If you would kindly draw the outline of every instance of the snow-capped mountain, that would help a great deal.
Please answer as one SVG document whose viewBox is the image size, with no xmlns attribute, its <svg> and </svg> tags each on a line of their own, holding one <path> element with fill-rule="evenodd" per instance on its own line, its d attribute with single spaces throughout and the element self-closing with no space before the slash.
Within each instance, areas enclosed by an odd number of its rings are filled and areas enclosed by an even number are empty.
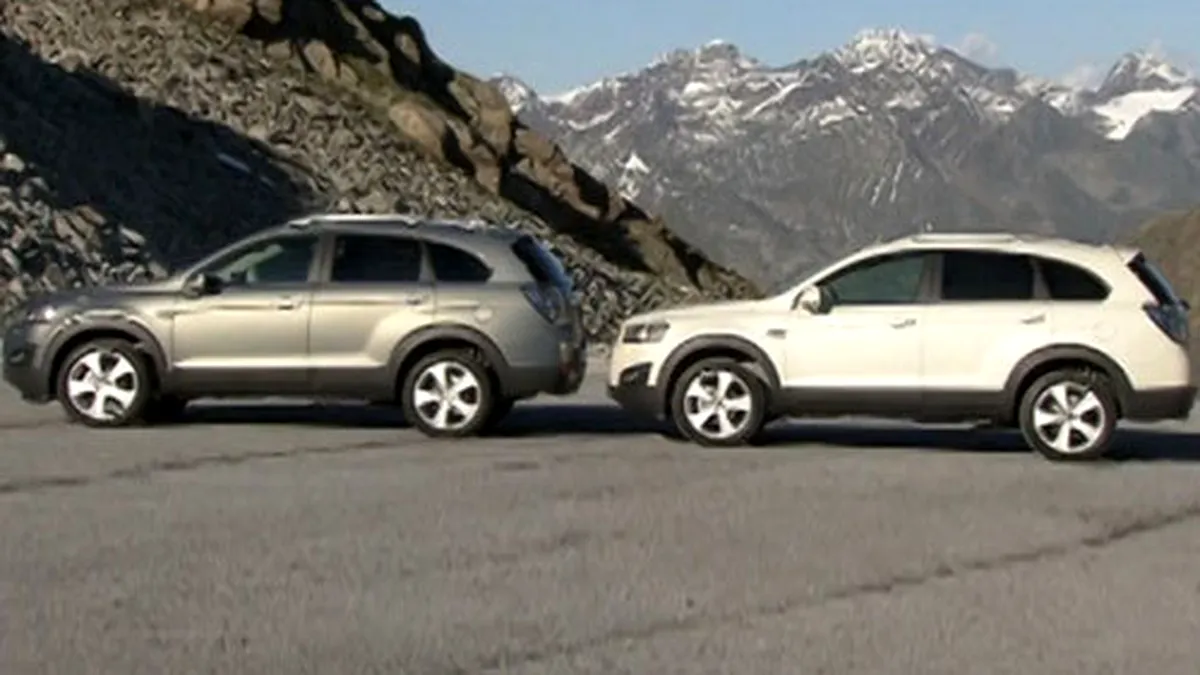
<svg viewBox="0 0 1200 675">
<path fill-rule="evenodd" d="M 895 29 L 864 30 L 838 49 L 782 66 L 764 64 L 723 41 L 665 54 L 639 71 L 615 76 L 555 96 L 542 96 L 510 76 L 495 80 L 525 123 L 559 137 L 573 158 L 650 209 L 663 213 L 679 233 L 712 256 L 769 285 L 794 276 L 795 271 L 872 239 L 926 228 L 1035 230 L 1091 239 L 1113 238 L 1151 213 L 1200 201 L 1200 80 L 1145 50 L 1121 56 L 1099 87 L 1084 90 L 1003 68 L 988 68 L 926 38 Z"/>
</svg>

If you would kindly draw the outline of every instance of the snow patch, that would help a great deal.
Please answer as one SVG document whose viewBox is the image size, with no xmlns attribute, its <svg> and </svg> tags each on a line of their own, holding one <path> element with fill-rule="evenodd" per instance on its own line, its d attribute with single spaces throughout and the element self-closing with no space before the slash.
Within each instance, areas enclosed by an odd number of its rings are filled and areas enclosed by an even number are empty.
<svg viewBox="0 0 1200 675">
<path fill-rule="evenodd" d="M 785 86 L 775 93 L 754 107 L 747 115 L 747 117 L 755 117 L 765 110 L 785 100 L 789 94 L 802 86 L 803 82 L 794 82 Z"/>
<path fill-rule="evenodd" d="M 1198 87 L 1190 86 L 1172 90 L 1159 90 L 1134 92 L 1117 97 L 1095 108 L 1094 111 L 1104 119 L 1108 129 L 1107 138 L 1114 140 L 1121 140 L 1128 136 L 1137 122 L 1145 116 L 1154 112 L 1172 112 L 1181 109 L 1185 103 L 1197 94 Z"/>
<path fill-rule="evenodd" d="M 903 70 L 914 70 L 927 60 L 937 49 L 930 37 L 908 33 L 900 29 L 883 29 L 873 28 L 858 32 L 849 43 L 835 51 L 835 57 L 857 75 L 879 68 L 885 65 L 891 65 Z"/>
<path fill-rule="evenodd" d="M 649 168 L 636 152 L 631 152 L 623 167 L 626 171 L 645 173 L 649 173 Z"/>
</svg>

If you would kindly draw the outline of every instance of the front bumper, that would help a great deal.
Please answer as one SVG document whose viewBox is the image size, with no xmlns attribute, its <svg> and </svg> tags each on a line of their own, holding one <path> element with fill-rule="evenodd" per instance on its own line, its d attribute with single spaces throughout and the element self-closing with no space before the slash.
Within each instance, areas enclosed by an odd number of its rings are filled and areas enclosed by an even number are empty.
<svg viewBox="0 0 1200 675">
<path fill-rule="evenodd" d="M 1174 419 L 1187 419 L 1196 402 L 1197 385 L 1175 387 L 1137 390 L 1130 393 L 1125 403 L 1123 415 L 1126 419 L 1138 421 L 1150 421 Z"/>
<path fill-rule="evenodd" d="M 18 324 L 13 326 L 5 333 L 2 345 L 3 379 L 10 385 L 17 390 L 23 399 L 30 402 L 44 403 L 50 400 L 48 378 L 42 365 L 44 355 L 34 333 L 38 332 L 38 327 L 25 324 Z"/>
<path fill-rule="evenodd" d="M 630 414 L 645 419 L 662 419 L 665 412 L 664 402 L 658 388 L 648 384 L 651 363 L 643 363 L 627 367 L 618 374 L 616 381 L 608 384 L 608 396 Z"/>
</svg>

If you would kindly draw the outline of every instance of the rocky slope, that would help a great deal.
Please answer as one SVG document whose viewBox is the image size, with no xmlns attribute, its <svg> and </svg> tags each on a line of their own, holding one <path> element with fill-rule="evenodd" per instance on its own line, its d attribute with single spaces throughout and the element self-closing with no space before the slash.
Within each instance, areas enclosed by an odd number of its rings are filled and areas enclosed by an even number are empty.
<svg viewBox="0 0 1200 675">
<path fill-rule="evenodd" d="M 1200 172 L 1200 80 L 1144 50 L 1121 57 L 1097 89 L 1074 89 L 1002 68 L 984 67 L 947 48 L 899 30 L 866 30 L 838 49 L 782 66 L 764 64 L 724 41 L 666 54 L 641 70 L 608 78 L 560 95 L 542 96 L 511 76 L 496 80 L 524 120 L 557 139 L 594 174 L 621 187 L 627 195 L 679 223 L 680 233 L 716 259 L 769 285 L 789 279 L 799 270 L 880 237 L 890 237 L 925 229 L 1020 229 L 1102 241 L 1120 235 L 1154 214 L 1193 203 Z"/>
<path fill-rule="evenodd" d="M 0 1 L 0 278 L 3 308 L 42 288 L 155 275 L 235 236 L 294 215 L 318 210 L 405 211 L 506 222 L 550 238 L 575 273 L 587 306 L 589 332 L 604 339 L 620 317 L 644 307 L 705 295 L 713 298 L 754 292 L 744 281 L 700 258 L 662 225 L 570 164 L 555 146 L 513 122 L 507 105 L 493 88 L 436 60 L 415 21 L 388 16 L 371 3 L 334 0 L 196 0 L 40 0 L 36 3 Z"/>
<path fill-rule="evenodd" d="M 1191 347 L 1195 382 L 1200 380 L 1200 264 L 1197 260 L 1197 254 L 1200 250 L 1200 206 L 1190 210 L 1182 210 L 1165 214 L 1149 221 L 1139 229 L 1133 239 L 1138 246 L 1161 267 L 1179 293 L 1193 308 L 1190 313 Z"/>
</svg>

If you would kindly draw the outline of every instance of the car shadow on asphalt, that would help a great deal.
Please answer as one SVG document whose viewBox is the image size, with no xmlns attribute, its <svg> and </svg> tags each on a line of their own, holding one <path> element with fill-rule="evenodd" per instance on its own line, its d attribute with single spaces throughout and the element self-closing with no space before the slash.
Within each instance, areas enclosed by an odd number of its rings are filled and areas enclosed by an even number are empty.
<svg viewBox="0 0 1200 675">
<path fill-rule="evenodd" d="M 376 406 L 353 403 L 240 403 L 223 402 L 215 404 L 195 404 L 189 407 L 181 423 L 187 425 L 284 425 L 343 428 L 405 428 L 409 426 L 398 408 L 384 405 Z M 527 403 L 518 405 L 492 434 L 497 437 L 546 436 L 566 434 L 640 434 L 657 432 L 657 426 L 640 422 L 613 405 Z"/>
<path fill-rule="evenodd" d="M 847 420 L 821 421 L 813 423 L 801 421 L 780 422 L 766 428 L 759 447 L 778 449 L 802 449 L 809 444 L 867 450 L 919 449 L 936 452 L 991 453 L 1030 453 L 1017 432 L 963 427 L 919 426 Z M 357 428 L 404 428 L 409 426 L 396 407 L 334 402 L 330 403 L 291 403 L 193 405 L 187 411 L 183 424 L 238 425 L 273 425 Z M 563 404 L 534 402 L 518 405 L 491 436 L 505 438 L 606 434 L 631 435 L 666 435 L 665 426 L 633 417 L 611 404 Z M 1167 429 L 1127 428 L 1119 430 L 1111 460 L 1117 461 L 1200 461 L 1200 433 Z"/>
<path fill-rule="evenodd" d="M 916 449 L 938 452 L 956 452 L 985 454 L 1026 453 L 1031 452 L 1017 431 L 962 427 L 924 427 L 878 424 L 867 425 L 841 422 L 809 424 L 801 422 L 790 422 L 767 428 L 761 441 L 762 446 L 779 448 L 815 444 L 847 448 L 876 449 Z M 1166 429 L 1122 428 L 1118 432 L 1107 460 L 1112 461 L 1200 461 L 1200 433 Z"/>
</svg>

